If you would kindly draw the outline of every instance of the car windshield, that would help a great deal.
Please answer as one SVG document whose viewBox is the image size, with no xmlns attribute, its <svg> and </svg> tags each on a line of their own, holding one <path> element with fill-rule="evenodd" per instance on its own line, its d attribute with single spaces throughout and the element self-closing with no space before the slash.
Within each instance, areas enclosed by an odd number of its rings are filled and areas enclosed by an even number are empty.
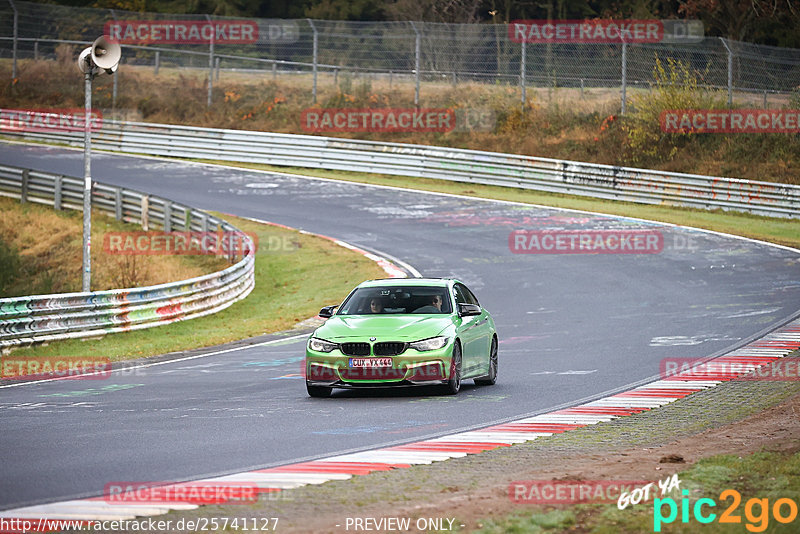
<svg viewBox="0 0 800 534">
<path fill-rule="evenodd" d="M 424 286 L 381 286 L 379 287 L 367 287 L 357 288 L 345 301 L 337 311 L 337 315 L 407 314 L 450 314 L 452 310 L 446 287 Z"/>
</svg>

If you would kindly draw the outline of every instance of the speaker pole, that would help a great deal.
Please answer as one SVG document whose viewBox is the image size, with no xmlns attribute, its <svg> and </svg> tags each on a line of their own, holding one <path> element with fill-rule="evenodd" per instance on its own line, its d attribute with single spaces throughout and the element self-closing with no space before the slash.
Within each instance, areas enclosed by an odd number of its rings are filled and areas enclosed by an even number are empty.
<svg viewBox="0 0 800 534">
<path fill-rule="evenodd" d="M 116 72 L 121 56 L 121 48 L 118 43 L 101 36 L 79 55 L 78 64 L 79 69 L 84 75 L 85 94 L 84 139 L 84 186 L 83 209 L 83 249 L 82 272 L 82 292 L 91 292 L 91 195 L 92 191 L 91 164 L 92 92 L 92 80 L 95 75 L 105 72 L 111 76 Z"/>
<path fill-rule="evenodd" d="M 91 196 L 92 182 L 90 169 L 91 145 L 92 77 L 94 68 L 88 57 L 84 75 L 85 91 L 84 149 L 84 186 L 83 209 L 83 252 L 82 275 L 82 292 L 90 292 L 91 276 Z"/>
</svg>

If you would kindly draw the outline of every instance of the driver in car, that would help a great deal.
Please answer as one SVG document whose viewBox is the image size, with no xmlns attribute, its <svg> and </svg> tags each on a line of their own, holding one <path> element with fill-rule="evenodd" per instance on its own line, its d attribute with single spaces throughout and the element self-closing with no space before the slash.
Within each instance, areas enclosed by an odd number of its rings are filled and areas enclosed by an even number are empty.
<svg viewBox="0 0 800 534">
<path fill-rule="evenodd" d="M 414 313 L 441 313 L 441 310 L 443 301 L 441 295 L 435 295 L 431 297 L 430 303 L 414 310 Z"/>
</svg>

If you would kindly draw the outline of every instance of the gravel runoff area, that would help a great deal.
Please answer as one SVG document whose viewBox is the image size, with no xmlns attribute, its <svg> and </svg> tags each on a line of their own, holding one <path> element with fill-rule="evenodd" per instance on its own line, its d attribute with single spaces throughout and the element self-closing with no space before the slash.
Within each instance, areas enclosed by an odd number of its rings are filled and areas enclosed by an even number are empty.
<svg viewBox="0 0 800 534">
<path fill-rule="evenodd" d="M 662 480 L 669 475 L 684 470 L 698 459 L 719 454 L 744 454 L 763 450 L 793 452 L 800 450 L 800 382 L 733 380 L 694 394 L 656 409 L 511 446 L 433 464 L 381 472 L 289 490 L 253 505 L 237 506 L 209 506 L 187 512 L 175 512 L 156 518 L 176 520 L 201 517 L 253 518 L 278 517 L 277 532 L 346 532 L 346 518 L 379 518 L 395 517 L 455 519 L 452 526 L 462 533 L 481 528 L 481 519 L 525 511 L 527 505 L 515 504 L 509 497 L 509 483 L 523 480 Z M 788 357 L 800 361 L 800 350 Z M 446 396 L 435 400 L 448 403 Z"/>
</svg>

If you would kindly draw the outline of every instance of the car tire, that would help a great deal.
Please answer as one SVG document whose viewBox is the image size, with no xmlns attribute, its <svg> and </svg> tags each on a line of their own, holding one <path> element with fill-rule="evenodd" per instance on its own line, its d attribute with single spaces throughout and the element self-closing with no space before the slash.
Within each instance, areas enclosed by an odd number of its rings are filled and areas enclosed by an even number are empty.
<svg viewBox="0 0 800 534">
<path fill-rule="evenodd" d="M 489 354 L 489 373 L 483 377 L 474 379 L 474 384 L 483 386 L 488 385 L 493 385 L 496 383 L 498 368 L 498 342 L 496 337 L 493 337 Z"/>
<path fill-rule="evenodd" d="M 307 383 L 307 392 L 310 397 L 319 398 L 325 398 L 330 397 L 333 388 L 329 387 L 321 386 L 314 386 Z"/>
<path fill-rule="evenodd" d="M 453 353 L 451 359 L 451 368 L 450 377 L 447 383 L 442 388 L 442 393 L 448 395 L 456 395 L 459 391 L 461 387 L 462 359 L 462 354 L 460 344 L 456 342 L 453 348 Z"/>
</svg>

